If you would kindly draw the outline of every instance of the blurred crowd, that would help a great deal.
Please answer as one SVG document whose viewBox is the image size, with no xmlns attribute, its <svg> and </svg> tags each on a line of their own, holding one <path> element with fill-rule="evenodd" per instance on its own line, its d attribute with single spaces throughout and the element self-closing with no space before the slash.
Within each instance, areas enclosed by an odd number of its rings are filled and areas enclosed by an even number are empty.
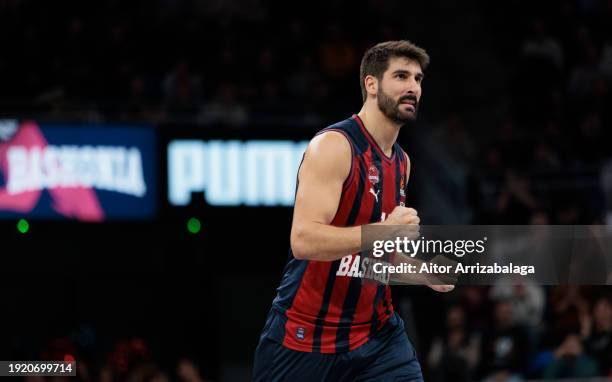
<svg viewBox="0 0 612 382">
<path fill-rule="evenodd" d="M 147 121 L 158 124 L 187 123 L 214 129 L 267 129 L 288 136 L 287 127 L 313 132 L 358 110 L 361 102 L 358 79 L 360 55 L 376 42 L 407 37 L 427 49 L 433 59 L 426 78 L 417 135 L 423 154 L 414 158 L 440 174 L 440 180 L 419 179 L 423 204 L 437 206 L 424 215 L 439 223 L 600 223 L 607 220 L 604 211 L 612 205 L 612 152 L 607 142 L 611 141 L 612 105 L 612 1 L 602 0 L 574 0 L 530 2 L 515 0 L 493 5 L 472 1 L 457 3 L 438 1 L 410 5 L 376 0 L 347 1 L 335 0 L 319 4 L 289 4 L 280 1 L 242 0 L 167 0 L 123 2 L 112 0 L 88 4 L 68 0 L 59 5 L 29 0 L 1 0 L 0 5 L 0 38 L 6 54 L 0 56 L 0 117 L 67 121 Z M 385 22 L 363 23 L 374 18 Z"/>
<path fill-rule="evenodd" d="M 421 361 L 428 376 L 427 380 L 438 381 L 519 381 L 531 379 L 547 379 L 586 378 L 602 376 L 612 377 L 612 296 L 609 289 L 598 287 L 559 286 L 548 289 L 533 284 L 507 285 L 498 284 L 489 288 L 479 287 L 459 287 L 456 292 L 447 298 L 444 319 L 431 342 L 424 346 Z"/>
<path fill-rule="evenodd" d="M 139 337 L 118 340 L 110 351 L 106 353 L 99 353 L 96 359 L 86 356 L 92 349 L 79 343 L 78 339 L 65 337 L 51 340 L 42 351 L 40 360 L 51 361 L 63 360 L 67 362 L 76 362 L 76 377 L 24 377 L 25 381 L 32 382 L 52 381 L 57 382 L 64 381 L 103 382 L 123 381 L 128 382 L 167 382 L 171 381 L 190 382 L 207 382 L 196 361 L 188 357 L 180 358 L 174 363 L 168 365 L 167 361 L 163 362 L 156 358 L 151 348 L 145 340 Z"/>
<path fill-rule="evenodd" d="M 493 82 L 501 80 L 487 95 L 492 101 L 466 107 L 460 106 L 442 113 L 443 117 L 413 136 L 415 151 L 421 155 L 423 176 L 414 181 L 423 206 L 433 207 L 426 212 L 426 220 L 446 224 L 612 224 L 612 196 L 612 107 L 612 28 L 609 22 L 612 12 L 612 1 L 571 1 L 527 3 L 520 1 L 508 1 L 484 11 L 484 24 L 494 42 L 489 53 L 494 52 L 492 63 L 480 67 L 481 75 Z M 464 53 L 468 60 L 475 53 Z M 434 180 L 431 173 L 440 174 Z"/>
<path fill-rule="evenodd" d="M 440 224 L 612 224 L 612 167 L 612 1 L 608 0 L 471 2 L 425 2 L 418 4 L 373 0 L 296 4 L 277 1 L 243 0 L 181 0 L 76 2 L 39 2 L 31 0 L 0 0 L 0 38 L 5 53 L 0 58 L 0 117 L 98 121 L 146 121 L 159 124 L 188 123 L 208 128 L 247 129 L 253 126 L 318 128 L 358 110 L 361 101 L 357 74 L 361 53 L 378 41 L 407 38 L 426 48 L 433 59 L 424 83 L 423 105 L 414 139 L 407 143 L 414 165 L 413 189 L 424 221 Z M 536 285 L 460 287 L 445 300 L 445 322 L 432 341 L 421 348 L 420 360 L 430 381 L 518 381 L 526 379 L 612 376 L 612 295 L 609 288 L 561 286 L 546 289 Z M 47 343 L 41 359 L 63 359 L 68 353 L 78 357 L 80 381 L 200 381 L 209 374 L 199 372 L 196 361 L 186 358 L 161 366 L 145 339 L 121 339 L 100 359 L 81 357 L 74 338 Z"/>
<path fill-rule="evenodd" d="M 0 26 L 4 49 L 12 52 L 0 61 L 2 84 L 0 106 L 5 113 L 39 115 L 45 118 L 97 120 L 132 120 L 158 122 L 184 122 L 218 126 L 243 127 L 257 121 L 320 121 L 315 118 L 359 100 L 358 68 L 361 53 L 378 38 L 376 32 L 364 39 L 365 32 L 357 22 L 351 21 L 348 13 L 335 20 L 329 11 L 341 11 L 347 4 L 339 1 L 328 2 L 320 9 L 309 4 L 288 4 L 279 1 L 239 0 L 222 1 L 178 0 L 137 1 L 133 2 L 107 1 L 85 4 L 75 1 L 62 2 L 60 6 L 25 0 L 0 1 Z M 379 5 L 377 1 L 367 1 L 365 11 L 375 10 Z"/>
</svg>

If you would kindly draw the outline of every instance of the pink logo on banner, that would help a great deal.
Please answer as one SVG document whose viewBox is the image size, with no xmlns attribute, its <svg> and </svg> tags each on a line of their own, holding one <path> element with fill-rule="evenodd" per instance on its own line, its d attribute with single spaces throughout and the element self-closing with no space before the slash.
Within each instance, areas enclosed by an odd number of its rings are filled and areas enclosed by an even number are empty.
<svg viewBox="0 0 612 382">
<path fill-rule="evenodd" d="M 78 187 L 58 187 L 47 189 L 53 201 L 52 208 L 64 217 L 85 221 L 98 222 L 103 221 L 104 215 L 96 194 L 92 188 Z M 9 179 L 8 149 L 12 146 L 21 146 L 29 149 L 36 147 L 43 149 L 48 144 L 38 125 L 34 122 L 23 122 L 14 137 L 7 142 L 0 142 L 0 169 L 5 179 Z M 11 194 L 4 187 L 0 187 L 0 210 L 26 213 L 30 212 L 37 206 L 43 190 L 34 190 Z"/>
</svg>

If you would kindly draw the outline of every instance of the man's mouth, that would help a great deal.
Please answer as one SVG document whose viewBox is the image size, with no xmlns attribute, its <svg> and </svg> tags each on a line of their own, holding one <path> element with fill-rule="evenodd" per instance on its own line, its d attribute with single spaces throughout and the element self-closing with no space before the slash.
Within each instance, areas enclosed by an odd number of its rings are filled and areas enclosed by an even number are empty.
<svg viewBox="0 0 612 382">
<path fill-rule="evenodd" d="M 412 112 L 416 111 L 416 100 L 412 99 L 405 99 L 401 101 L 400 104 L 403 105 L 407 106 Z"/>
</svg>

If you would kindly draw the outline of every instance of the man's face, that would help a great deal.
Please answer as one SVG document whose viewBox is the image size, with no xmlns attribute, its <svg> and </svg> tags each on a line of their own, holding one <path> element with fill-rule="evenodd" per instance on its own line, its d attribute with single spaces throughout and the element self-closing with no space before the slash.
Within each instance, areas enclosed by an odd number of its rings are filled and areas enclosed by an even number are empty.
<svg viewBox="0 0 612 382">
<path fill-rule="evenodd" d="M 379 83 L 377 98 L 377 104 L 382 113 L 394 122 L 402 125 L 410 121 L 415 120 L 417 115 L 421 93 L 421 83 L 424 75 L 418 62 L 402 57 L 398 57 L 389 59 L 389 66 L 383 75 L 382 79 Z"/>
</svg>

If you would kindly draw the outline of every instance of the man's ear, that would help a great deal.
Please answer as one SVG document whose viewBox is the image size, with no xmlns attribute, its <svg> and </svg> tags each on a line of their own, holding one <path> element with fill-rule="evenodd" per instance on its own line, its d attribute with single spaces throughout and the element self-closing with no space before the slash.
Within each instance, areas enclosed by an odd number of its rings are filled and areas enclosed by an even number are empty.
<svg viewBox="0 0 612 382">
<path fill-rule="evenodd" d="M 366 91 L 369 95 L 376 96 L 378 92 L 378 80 L 375 76 L 369 75 L 367 75 L 364 80 L 365 86 Z"/>
</svg>

